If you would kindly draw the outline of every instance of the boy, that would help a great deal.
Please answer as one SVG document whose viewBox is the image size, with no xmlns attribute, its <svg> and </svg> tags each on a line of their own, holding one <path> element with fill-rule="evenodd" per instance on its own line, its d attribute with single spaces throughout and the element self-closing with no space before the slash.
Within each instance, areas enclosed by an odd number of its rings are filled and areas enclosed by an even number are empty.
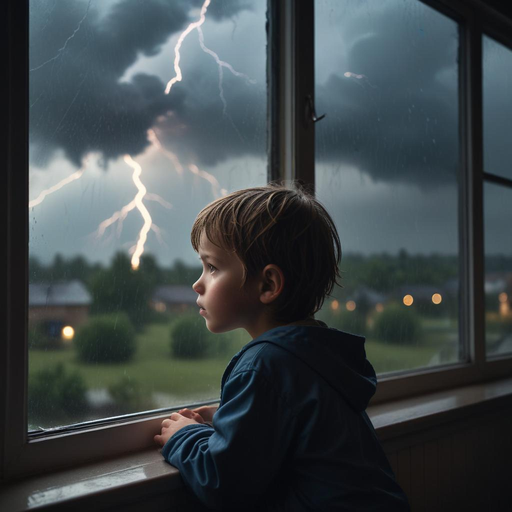
<svg viewBox="0 0 512 512">
<path fill-rule="evenodd" d="M 206 506 L 219 510 L 299 511 L 408 511 L 407 499 L 398 485 L 368 417 L 364 411 L 376 387 L 375 372 L 365 355 L 363 338 L 330 328 L 313 317 L 337 282 L 341 251 L 340 241 L 333 221 L 317 200 L 302 191 L 272 185 L 238 191 L 213 202 L 200 212 L 193 226 L 191 240 L 202 261 L 203 273 L 193 287 L 198 295 L 199 314 L 205 318 L 207 328 L 214 334 L 244 327 L 253 339 L 230 362 L 222 379 L 220 406 L 181 410 L 162 422 L 161 434 L 154 436 L 166 460 L 178 468 L 186 483 Z"/>
</svg>

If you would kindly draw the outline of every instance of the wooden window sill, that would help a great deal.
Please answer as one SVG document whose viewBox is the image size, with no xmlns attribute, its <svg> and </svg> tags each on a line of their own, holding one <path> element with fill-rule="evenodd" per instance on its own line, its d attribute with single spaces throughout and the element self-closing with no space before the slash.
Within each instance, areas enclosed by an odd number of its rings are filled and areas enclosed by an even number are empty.
<svg viewBox="0 0 512 512">
<path fill-rule="evenodd" d="M 9 482 L 0 487 L 0 510 L 7 512 L 18 512 L 32 510 L 71 510 L 78 512 L 82 510 L 115 510 L 123 503 L 122 510 L 128 510 L 128 504 L 138 503 L 147 511 L 172 507 L 174 494 L 183 493 L 183 485 L 178 471 L 163 460 L 157 448 L 67 470 Z M 512 404 L 512 378 L 503 380 L 473 385 L 373 406 L 367 410 L 382 443 L 397 443 L 402 438 L 467 417 L 480 415 Z M 160 501 L 153 498 L 160 495 Z"/>
</svg>

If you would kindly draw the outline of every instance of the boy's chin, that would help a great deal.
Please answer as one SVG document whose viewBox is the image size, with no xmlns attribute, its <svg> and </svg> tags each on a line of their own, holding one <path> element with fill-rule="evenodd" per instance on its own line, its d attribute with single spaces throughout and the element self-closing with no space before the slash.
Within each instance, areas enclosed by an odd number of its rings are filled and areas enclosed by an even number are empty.
<svg viewBox="0 0 512 512">
<path fill-rule="evenodd" d="M 214 334 L 219 334 L 223 333 L 228 332 L 234 329 L 235 328 L 230 327 L 226 327 L 214 325 L 212 325 L 207 322 L 206 321 L 206 326 L 209 331 Z"/>
</svg>

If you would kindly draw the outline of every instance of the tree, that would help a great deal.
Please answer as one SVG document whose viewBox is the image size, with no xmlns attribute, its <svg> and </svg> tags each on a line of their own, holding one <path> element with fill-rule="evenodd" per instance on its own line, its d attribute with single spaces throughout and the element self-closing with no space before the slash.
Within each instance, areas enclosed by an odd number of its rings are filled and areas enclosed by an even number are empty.
<svg viewBox="0 0 512 512">
<path fill-rule="evenodd" d="M 188 285 L 192 285 L 200 276 L 202 271 L 201 266 L 188 266 L 179 259 L 175 261 L 174 266 L 170 269 L 166 270 L 165 275 L 165 284 Z"/>
<path fill-rule="evenodd" d="M 91 292 L 93 299 L 90 313 L 97 314 L 113 313 L 121 311 L 126 312 L 134 326 L 139 329 L 147 322 L 151 313 L 149 303 L 154 284 L 152 275 L 145 272 L 142 264 L 137 271 L 132 269 L 129 257 L 123 253 L 117 253 L 113 259 L 110 268 L 102 269 L 94 275 L 91 281 Z"/>
</svg>

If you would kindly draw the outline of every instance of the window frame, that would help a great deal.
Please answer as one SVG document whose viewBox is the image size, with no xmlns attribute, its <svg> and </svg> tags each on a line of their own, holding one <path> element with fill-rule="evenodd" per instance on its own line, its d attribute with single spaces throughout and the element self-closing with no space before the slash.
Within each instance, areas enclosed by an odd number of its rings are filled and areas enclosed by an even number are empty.
<svg viewBox="0 0 512 512">
<path fill-rule="evenodd" d="M 512 178 L 506 177 L 492 173 L 493 169 L 487 169 L 484 164 L 483 153 L 483 79 L 482 81 L 482 221 L 484 221 L 483 198 L 484 189 L 486 183 L 493 184 L 501 188 L 508 188 L 512 198 Z M 497 26 L 485 23 L 485 19 L 482 31 L 482 72 L 483 70 L 483 37 L 485 36 L 502 45 L 512 52 L 512 30 L 508 29 L 506 25 L 500 26 L 501 30 L 497 30 Z M 484 318 L 483 333 L 483 350 L 486 351 L 486 327 Z M 504 358 L 499 355 L 490 355 L 488 362 Z M 483 264 L 485 261 L 485 247 L 482 243 L 483 259 Z M 483 274 L 485 274 L 485 270 L 483 267 Z"/>
<path fill-rule="evenodd" d="M 2 140 L 4 160 L 7 172 L 1 173 L 3 202 L 2 226 L 7 240 L 1 282 L 5 300 L 0 327 L 4 343 L 0 343 L 0 480 L 37 473 L 150 448 L 153 444 L 152 438 L 168 411 L 135 415 L 99 425 L 94 423 L 77 430 L 30 439 L 26 431 L 28 355 L 27 340 L 28 291 L 28 173 L 18 171 L 28 169 L 28 1 L 11 0 L 3 4 L 2 35 L 7 53 L 4 82 L 8 84 L 8 94 L 1 100 L 8 122 L 8 137 Z M 483 184 L 486 177 L 483 170 L 482 105 L 482 37 L 484 33 L 512 49 L 512 21 L 500 15 L 479 0 L 417 0 L 456 20 L 460 28 L 459 97 L 461 164 L 459 191 L 459 222 L 461 269 L 461 340 L 465 345 L 469 361 L 432 368 L 382 375 L 373 404 L 435 391 L 502 378 L 512 373 L 512 355 L 485 360 L 483 208 Z M 268 2 L 268 67 L 269 179 L 297 180 L 314 190 L 314 123 L 306 121 L 305 97 L 309 94 L 314 100 L 314 0 Z"/>
</svg>

